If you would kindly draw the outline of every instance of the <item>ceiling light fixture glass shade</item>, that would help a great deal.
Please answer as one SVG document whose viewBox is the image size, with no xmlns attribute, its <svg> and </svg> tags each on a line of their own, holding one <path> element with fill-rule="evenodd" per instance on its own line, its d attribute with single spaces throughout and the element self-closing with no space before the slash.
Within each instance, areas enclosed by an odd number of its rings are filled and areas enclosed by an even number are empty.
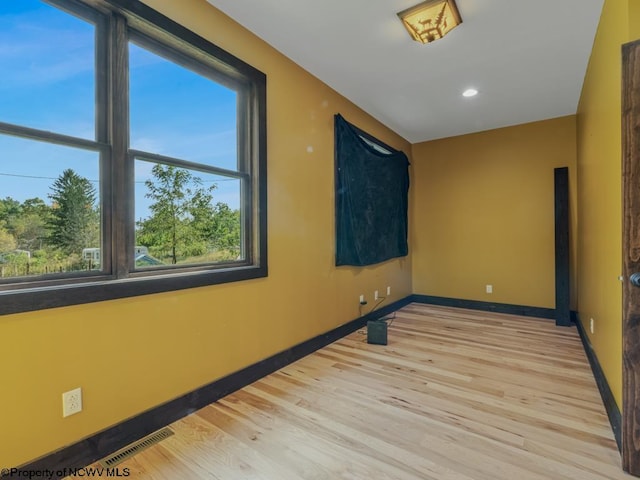
<svg viewBox="0 0 640 480">
<path fill-rule="evenodd" d="M 462 20 L 454 0 L 428 0 L 415 6 L 398 13 L 398 16 L 413 39 L 424 44 L 432 42 L 443 37 L 450 31 L 461 23 Z"/>
</svg>

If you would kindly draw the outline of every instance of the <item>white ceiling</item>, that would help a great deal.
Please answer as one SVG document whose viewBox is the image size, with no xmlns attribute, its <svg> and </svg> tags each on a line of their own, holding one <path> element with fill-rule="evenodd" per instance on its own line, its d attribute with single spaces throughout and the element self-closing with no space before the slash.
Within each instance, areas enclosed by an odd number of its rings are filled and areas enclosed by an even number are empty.
<svg viewBox="0 0 640 480">
<path fill-rule="evenodd" d="M 423 45 L 413 41 L 395 14 L 420 2 L 412 0 L 207 0 L 213 5 L 259 36 L 278 50 L 412 143 L 562 116 L 575 113 L 602 6 L 604 0 L 457 0 L 463 23 L 438 42 Z M 475 87 L 480 93 L 474 98 L 463 98 L 460 93 L 468 87 Z"/>
</svg>

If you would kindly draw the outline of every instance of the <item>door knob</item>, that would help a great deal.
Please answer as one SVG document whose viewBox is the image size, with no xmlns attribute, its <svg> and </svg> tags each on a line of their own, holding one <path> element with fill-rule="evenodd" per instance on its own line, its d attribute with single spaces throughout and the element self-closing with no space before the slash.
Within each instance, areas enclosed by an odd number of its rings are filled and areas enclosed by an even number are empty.
<svg viewBox="0 0 640 480">
<path fill-rule="evenodd" d="M 632 284 L 633 285 L 637 287 L 640 287 L 640 272 L 637 272 L 630 275 L 630 281 Z"/>
</svg>

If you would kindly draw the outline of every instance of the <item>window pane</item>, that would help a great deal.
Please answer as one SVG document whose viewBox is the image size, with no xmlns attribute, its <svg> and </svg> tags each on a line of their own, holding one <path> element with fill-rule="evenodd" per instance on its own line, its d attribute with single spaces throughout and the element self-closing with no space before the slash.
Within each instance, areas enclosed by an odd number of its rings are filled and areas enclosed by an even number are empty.
<svg viewBox="0 0 640 480">
<path fill-rule="evenodd" d="M 95 140 L 95 26 L 37 0 L 4 1 L 0 2 L 0 102 L 0 121 Z"/>
<path fill-rule="evenodd" d="M 236 110 L 237 96 L 236 92 L 136 45 L 130 43 L 130 108 L 131 142 L 132 148 L 232 170 L 238 170 L 237 151 L 237 114 Z"/>
<path fill-rule="evenodd" d="M 99 203 L 99 153 L 13 137 L 0 134 L 0 275 L 4 277 L 31 276 L 101 268 L 99 253 L 101 232 Z M 98 253 L 87 255 L 87 249 L 96 249 Z"/>
<path fill-rule="evenodd" d="M 162 265 L 215 263 L 241 260 L 243 256 L 241 247 L 240 180 L 186 169 L 138 160 L 136 166 L 135 200 L 136 228 L 136 268 Z"/>
</svg>

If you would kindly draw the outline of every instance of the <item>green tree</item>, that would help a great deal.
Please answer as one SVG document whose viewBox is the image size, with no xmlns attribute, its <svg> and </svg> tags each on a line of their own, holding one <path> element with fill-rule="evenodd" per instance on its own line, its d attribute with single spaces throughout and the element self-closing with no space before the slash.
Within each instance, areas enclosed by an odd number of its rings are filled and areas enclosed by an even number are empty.
<svg viewBox="0 0 640 480">
<path fill-rule="evenodd" d="M 6 230 L 0 226 L 0 253 L 6 253 L 16 249 L 17 245 L 16 241 L 13 235 Z"/>
<path fill-rule="evenodd" d="M 51 209 L 41 198 L 32 198 L 24 201 L 20 206 L 17 212 L 9 216 L 7 223 L 7 229 L 15 236 L 17 243 L 19 249 L 27 250 L 31 251 L 43 248 L 49 234 L 48 225 L 51 218 Z"/>
<path fill-rule="evenodd" d="M 145 196 L 154 202 L 150 205 L 151 217 L 138 221 L 137 243 L 148 246 L 153 254 L 169 258 L 172 264 L 176 264 L 179 258 L 203 254 L 207 249 L 207 236 L 213 215 L 211 204 L 212 195 L 215 185 L 204 188 L 200 179 L 185 169 L 157 164 L 152 169 L 153 178 L 144 182 L 148 190 Z"/>
<path fill-rule="evenodd" d="M 14 216 L 19 215 L 21 208 L 20 202 L 10 197 L 5 197 L 4 199 L 0 199 L 0 222 L 9 222 L 10 218 Z"/>
<path fill-rule="evenodd" d="M 24 213 L 31 214 L 37 214 L 44 218 L 50 214 L 51 208 L 41 198 L 36 197 L 25 200 L 22 204 L 21 208 Z"/>
<path fill-rule="evenodd" d="M 89 180 L 77 174 L 71 169 L 65 169 L 51 187 L 52 193 L 48 195 L 53 203 L 48 225 L 50 232 L 49 240 L 54 246 L 59 248 L 66 254 L 80 254 L 83 248 L 100 246 L 99 210 L 95 207 L 96 195 L 95 189 Z"/>
<path fill-rule="evenodd" d="M 199 187 L 194 191 L 188 208 L 191 219 L 191 225 L 193 229 L 192 235 L 197 238 L 199 242 L 204 244 L 206 249 L 212 236 L 214 227 L 214 216 L 215 212 L 212 203 L 213 197 L 212 193 L 218 186 L 212 185 L 207 188 Z M 196 184 L 201 185 L 200 179 L 196 177 Z"/>
<path fill-rule="evenodd" d="M 26 213 L 10 219 L 8 226 L 15 236 L 17 242 L 18 248 L 31 251 L 43 248 L 47 238 L 49 230 L 45 219 L 38 215 L 33 213 Z"/>
<path fill-rule="evenodd" d="M 218 202 L 214 208 L 214 213 L 212 225 L 212 233 L 211 237 L 213 246 L 220 250 L 228 250 L 233 256 L 237 256 L 240 250 L 241 238 L 241 231 L 240 214 L 239 210 L 232 210 L 226 203 Z"/>
</svg>

